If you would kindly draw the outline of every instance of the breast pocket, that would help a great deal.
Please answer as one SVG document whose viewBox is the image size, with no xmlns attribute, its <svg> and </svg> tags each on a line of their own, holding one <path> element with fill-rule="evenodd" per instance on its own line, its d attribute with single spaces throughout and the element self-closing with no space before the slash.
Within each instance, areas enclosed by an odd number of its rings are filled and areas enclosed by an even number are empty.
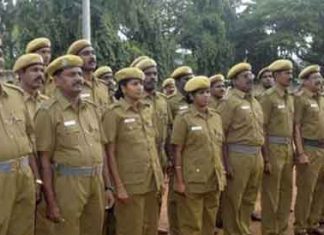
<svg viewBox="0 0 324 235">
<path fill-rule="evenodd" d="M 59 135 L 59 141 L 61 141 L 62 145 L 68 147 L 74 146 L 78 145 L 80 141 L 80 137 L 81 133 L 79 125 L 74 121 L 67 121 L 62 125 L 60 125 L 58 129 Z"/>
</svg>

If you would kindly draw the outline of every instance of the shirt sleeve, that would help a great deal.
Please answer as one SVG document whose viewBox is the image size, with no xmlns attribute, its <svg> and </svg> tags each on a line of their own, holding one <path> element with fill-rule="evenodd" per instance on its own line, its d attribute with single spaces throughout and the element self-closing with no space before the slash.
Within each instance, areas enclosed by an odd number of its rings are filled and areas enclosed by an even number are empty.
<svg viewBox="0 0 324 235">
<path fill-rule="evenodd" d="M 297 96 L 296 96 L 294 100 L 294 115 L 295 123 L 297 124 L 301 124 L 302 122 L 304 108 L 304 104 L 302 98 L 303 97 Z"/>
<path fill-rule="evenodd" d="M 233 114 L 233 109 L 230 104 L 230 102 L 231 101 L 227 100 L 223 102 L 218 106 L 217 111 L 218 113 L 221 117 L 222 122 L 224 131 L 224 133 L 228 133 L 227 132 L 230 126 Z"/>
<path fill-rule="evenodd" d="M 264 125 L 267 126 L 270 120 L 272 106 L 271 101 L 269 96 L 265 95 L 263 96 L 259 99 L 260 104 L 262 108 L 264 119 Z"/>
<path fill-rule="evenodd" d="M 184 118 L 180 115 L 177 115 L 174 123 L 173 128 L 171 139 L 171 143 L 177 145 L 184 145 L 186 140 L 187 130 L 187 123 L 186 123 Z"/>
<path fill-rule="evenodd" d="M 112 144 L 116 142 L 117 134 L 118 123 L 118 119 L 117 114 L 113 111 L 115 110 L 107 110 L 104 114 L 102 124 L 103 134 L 107 144 Z"/>
<path fill-rule="evenodd" d="M 35 129 L 36 143 L 36 147 L 37 151 L 44 151 L 53 152 L 55 147 L 55 130 L 53 122 L 52 124 L 52 119 L 47 109 L 41 109 L 43 108 L 39 109 L 35 116 Z"/>
</svg>

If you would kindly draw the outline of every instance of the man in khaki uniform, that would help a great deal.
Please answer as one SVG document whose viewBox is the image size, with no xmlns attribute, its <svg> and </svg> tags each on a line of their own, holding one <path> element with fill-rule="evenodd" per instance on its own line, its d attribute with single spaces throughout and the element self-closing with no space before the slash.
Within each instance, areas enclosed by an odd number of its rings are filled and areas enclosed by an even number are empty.
<svg viewBox="0 0 324 235">
<path fill-rule="evenodd" d="M 114 79 L 112 69 L 108 66 L 101 66 L 96 70 L 94 74 L 96 78 L 97 78 L 101 81 L 107 86 L 108 90 L 109 98 L 109 102 L 112 103 L 116 102 L 116 100 L 114 96 L 117 89 L 117 85 Z"/>
<path fill-rule="evenodd" d="M 171 115 L 169 111 L 167 102 L 166 98 L 163 94 L 156 91 L 156 86 L 158 79 L 158 73 L 157 66 L 156 62 L 152 59 L 144 59 L 138 63 L 135 67 L 143 71 L 145 75 L 145 78 L 143 83 L 144 91 L 144 100 L 150 104 L 152 108 L 153 114 L 153 123 L 156 129 L 157 134 L 156 139 L 157 148 L 162 168 L 165 169 L 167 165 L 167 159 L 165 151 L 166 144 L 168 132 L 168 127 L 169 129 L 171 120 Z"/>
<path fill-rule="evenodd" d="M 94 74 L 96 67 L 96 57 L 95 52 L 90 42 L 84 39 L 74 41 L 68 49 L 67 54 L 70 54 L 80 56 L 82 59 L 84 64 L 83 67 L 84 87 L 81 94 L 81 98 L 89 100 L 96 104 L 98 106 L 100 117 L 107 108 L 110 103 L 109 96 L 106 86 L 99 80 L 94 76 Z"/>
<path fill-rule="evenodd" d="M 0 215 L 0 235 L 19 235 L 34 234 L 34 215 L 36 198 L 35 197 L 35 180 L 41 183 L 36 166 L 36 160 L 33 154 L 33 125 L 31 119 L 24 101 L 24 92 L 19 88 L 9 84 L 5 84 L 1 82 L 0 85 L 0 175 L 0 196 L 1 194 L 0 206 L 1 210 Z M 20 63 L 16 68 L 25 67 L 25 63 Z"/>
<path fill-rule="evenodd" d="M 258 99 L 262 96 L 264 92 L 274 86 L 274 80 L 272 72 L 270 71 L 268 67 L 263 67 L 259 72 L 256 78 L 258 79 L 256 79 L 258 83 L 257 85 L 253 87 L 253 93 L 254 97 Z"/>
<path fill-rule="evenodd" d="M 26 47 L 25 53 L 29 54 L 30 53 L 34 53 L 38 54 L 42 56 L 45 68 L 47 67 L 51 60 L 51 41 L 47 38 L 42 37 L 40 38 L 36 38 L 29 42 Z M 44 82 L 42 90 L 45 95 L 50 97 L 54 95 L 55 89 L 55 83 L 52 77 L 48 76 L 48 74 L 45 74 L 43 82 Z"/>
<path fill-rule="evenodd" d="M 82 234 L 86 235 L 101 234 L 103 224 L 104 202 L 104 188 L 109 189 L 110 185 L 107 173 L 103 147 L 105 140 L 96 106 L 90 101 L 81 99 L 80 94 L 83 88 L 82 68 L 83 62 L 79 56 L 68 55 L 57 58 L 47 68 L 48 74 L 54 77 L 57 87 L 57 91 L 54 97 L 44 102 L 38 110 L 35 117 L 36 145 L 40 157 L 45 196 L 47 205 L 47 218 L 56 224 L 53 227 L 53 234 L 70 235 L 77 235 Z M 111 199 L 111 193 L 107 193 L 108 198 Z"/>
<path fill-rule="evenodd" d="M 172 78 L 168 78 L 164 80 L 162 84 L 162 92 L 168 97 L 169 97 L 175 94 L 176 93 L 175 80 Z"/>
<path fill-rule="evenodd" d="M 33 53 L 25 54 L 18 58 L 14 66 L 13 71 L 18 75 L 19 83 L 20 87 L 24 90 L 25 96 L 25 102 L 27 106 L 30 115 L 33 120 L 36 111 L 42 102 L 49 98 L 41 94 L 39 90 L 42 86 L 42 83 L 44 75 L 44 66 L 42 57 L 40 55 Z M 27 66 L 25 67 L 19 66 L 22 62 Z"/>
<path fill-rule="evenodd" d="M 193 72 L 191 68 L 187 66 L 181 66 L 174 70 L 171 76 L 175 81 L 177 92 L 172 96 L 168 97 L 168 103 L 170 107 L 173 120 L 177 114 L 182 112 L 188 109 L 189 108 L 185 98 L 186 92 L 185 94 L 184 87 L 187 81 L 193 77 Z"/>
<path fill-rule="evenodd" d="M 265 91 L 259 100 L 263 110 L 264 120 L 265 144 L 263 148 L 264 167 L 264 172 L 262 188 L 262 234 L 267 235 L 282 235 L 287 233 L 292 195 L 293 161 L 293 145 L 292 147 L 294 110 L 293 96 L 289 94 L 287 90 L 292 80 L 293 70 L 292 62 L 288 60 L 276 60 L 268 68 L 273 74 L 276 82 L 275 86 Z"/>
<path fill-rule="evenodd" d="M 185 111 L 189 109 L 189 104 L 188 104 L 185 96 L 186 92 L 184 91 L 184 87 L 187 81 L 193 77 L 193 72 L 191 68 L 187 66 L 181 66 L 174 70 L 171 76 L 175 81 L 177 92 L 173 95 L 168 98 L 168 103 L 171 113 L 172 121 L 174 121 L 176 115 Z M 174 176 L 171 171 L 169 182 L 168 205 L 168 215 L 170 231 L 170 235 L 179 235 L 179 230 L 177 212 L 177 206 L 176 197 L 173 186 L 174 180 Z"/>
<path fill-rule="evenodd" d="M 177 198 L 177 209 L 179 224 L 180 235 L 194 234 L 201 235 L 203 234 L 210 235 L 214 234 L 214 226 L 219 203 L 220 194 L 225 185 L 225 173 L 222 162 L 222 147 L 224 138 L 221 119 L 214 109 L 208 108 L 208 102 L 210 98 L 210 82 L 208 78 L 203 76 L 198 76 L 191 79 L 186 83 L 185 90 L 189 93 L 191 105 L 189 109 L 183 113 L 178 115 L 174 123 L 171 141 L 175 149 L 175 169 L 176 173 L 175 190 L 178 193 Z"/>
<path fill-rule="evenodd" d="M 224 97 L 226 92 L 226 89 L 224 81 L 225 79 L 223 75 L 221 74 L 217 74 L 211 77 L 210 76 L 211 87 L 210 91 L 211 93 L 211 97 L 209 106 L 214 109 L 217 109 L 218 106 Z"/>
<path fill-rule="evenodd" d="M 163 176 L 156 148 L 155 135 L 152 119 L 152 110 L 149 104 L 142 101 L 143 91 L 142 81 L 144 80 L 144 73 L 140 70 L 136 68 L 124 68 L 116 73 L 115 76 L 120 88 L 119 100 L 106 111 L 103 117 L 103 126 L 108 142 L 106 148 L 110 170 L 116 190 L 116 195 L 117 199 L 116 204 L 117 235 L 157 235 L 159 212 L 159 195 L 163 186 Z"/>
<path fill-rule="evenodd" d="M 297 176 L 296 180 L 297 188 L 297 195 L 295 207 L 295 234 L 324 234 L 318 225 L 320 212 L 320 206 L 313 206 L 318 204 L 318 200 L 323 204 L 323 197 L 316 197 L 315 190 L 321 182 L 320 175 L 324 168 L 324 97 L 320 95 L 322 77 L 320 73 L 320 67 L 315 64 L 304 69 L 298 76 L 302 81 L 302 90 L 295 95 L 295 141 L 297 156 L 297 163 L 296 170 Z"/>
<path fill-rule="evenodd" d="M 232 67 L 229 71 L 227 76 L 232 82 L 234 87 L 225 101 L 220 104 L 218 110 L 222 118 L 225 138 L 224 153 L 225 168 L 227 172 L 228 182 L 224 193 L 223 204 L 223 212 L 224 234 L 231 235 L 235 234 L 240 235 L 251 234 L 250 229 L 250 216 L 253 210 L 257 195 L 261 182 L 263 167 L 263 162 L 261 152 L 261 147 L 264 143 L 263 128 L 263 115 L 261 106 L 251 93 L 253 82 L 253 75 L 251 71 L 251 65 L 247 63 L 241 63 Z"/>
</svg>

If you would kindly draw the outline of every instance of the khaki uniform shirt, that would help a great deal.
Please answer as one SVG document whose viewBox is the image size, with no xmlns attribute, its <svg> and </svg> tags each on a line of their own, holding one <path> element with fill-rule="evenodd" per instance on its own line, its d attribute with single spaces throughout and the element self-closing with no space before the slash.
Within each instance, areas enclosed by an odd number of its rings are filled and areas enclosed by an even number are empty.
<svg viewBox="0 0 324 235">
<path fill-rule="evenodd" d="M 36 112 L 36 111 L 45 100 L 48 100 L 48 97 L 44 95 L 43 95 L 39 92 L 37 92 L 35 97 L 34 97 L 29 94 L 25 92 L 24 95 L 24 100 L 26 104 L 28 111 L 32 120 L 33 120 L 34 116 Z"/>
<path fill-rule="evenodd" d="M 156 129 L 156 140 L 157 148 L 160 159 L 162 165 L 166 164 L 166 156 L 164 148 L 166 141 L 168 133 L 168 129 L 171 123 L 171 114 L 169 110 L 169 107 L 167 103 L 166 97 L 162 94 L 158 92 L 156 92 L 152 95 L 145 94 L 144 97 L 144 101 L 148 103 L 152 107 L 153 115 L 153 124 Z"/>
<path fill-rule="evenodd" d="M 209 109 L 207 114 L 202 114 L 192 105 L 189 110 L 177 116 L 174 123 L 171 143 L 174 144 L 183 146 L 182 157 L 182 166 L 183 174 L 187 191 L 193 193 L 201 193 L 218 190 L 223 190 L 225 183 L 224 171 L 222 163 L 222 145 L 224 140 L 221 117 L 214 110 Z"/>
<path fill-rule="evenodd" d="M 324 140 L 324 97 L 320 95 L 315 94 L 304 88 L 296 94 L 295 99 L 295 122 L 301 125 L 301 134 L 303 138 L 314 140 Z"/>
<path fill-rule="evenodd" d="M 114 144 L 116 149 L 115 155 L 119 174 L 124 185 L 128 193 L 133 194 L 140 194 L 156 190 L 160 190 L 163 180 L 163 176 L 156 148 L 155 137 L 155 131 L 153 127 L 152 114 L 152 110 L 149 104 L 145 103 L 141 103 L 138 112 L 122 98 L 118 102 L 110 106 L 109 110 L 106 111 L 103 117 L 103 128 L 109 144 Z"/>
<path fill-rule="evenodd" d="M 221 99 L 211 96 L 210 99 L 209 103 L 209 107 L 215 109 L 216 111 L 219 105 L 224 99 L 222 97 Z"/>
<path fill-rule="evenodd" d="M 24 102 L 24 92 L 19 88 L 15 86 L 8 84 L 4 84 L 0 83 L 0 151 L 0 162 L 12 159 L 20 158 L 20 157 L 28 155 L 32 153 L 32 141 L 34 132 L 34 128 L 29 114 L 26 106 Z"/>
<path fill-rule="evenodd" d="M 185 111 L 189 108 L 189 104 L 187 102 L 185 97 L 179 92 L 178 91 L 175 95 L 168 97 L 168 102 L 171 113 L 172 120 L 174 120 L 177 114 L 181 113 Z"/>
<path fill-rule="evenodd" d="M 260 146 L 264 144 L 263 127 L 263 116 L 262 109 L 259 103 L 251 94 L 247 94 L 237 89 L 232 89 L 227 99 L 221 103 L 217 110 L 222 118 L 223 126 L 226 139 L 226 143 L 230 144 L 233 143 L 249 145 L 254 146 Z"/>
<path fill-rule="evenodd" d="M 81 100 L 79 106 L 75 109 L 59 90 L 56 91 L 55 97 L 48 100 L 43 103 L 36 113 L 35 118 L 35 123 L 36 143 L 37 151 L 43 151 L 50 152 L 51 157 L 53 162 L 64 165 L 74 167 L 93 166 L 102 164 L 104 155 L 103 150 L 103 146 L 106 142 L 102 130 L 97 110 L 95 105 L 89 101 Z"/>
<path fill-rule="evenodd" d="M 84 80 L 84 86 L 83 90 L 81 94 L 81 98 L 84 99 L 89 100 L 97 105 L 99 111 L 100 117 L 108 107 L 110 103 L 110 100 L 108 91 L 107 86 L 98 79 L 94 77 L 93 77 L 92 81 Z"/>
<path fill-rule="evenodd" d="M 294 107 L 293 96 L 289 94 L 285 91 L 276 85 L 265 92 L 263 96 L 260 99 L 260 103 L 262 107 L 264 116 L 264 123 L 266 130 L 266 134 L 271 136 L 275 136 L 286 137 L 292 138 L 293 132 Z"/>
<path fill-rule="evenodd" d="M 56 85 L 53 77 L 52 77 L 47 74 L 45 74 L 45 82 L 43 88 L 43 94 L 47 96 L 48 97 L 53 97 L 55 95 Z"/>
<path fill-rule="evenodd" d="M 262 85 L 256 85 L 253 87 L 252 94 L 258 101 L 261 97 L 262 97 L 266 90 Z"/>
</svg>

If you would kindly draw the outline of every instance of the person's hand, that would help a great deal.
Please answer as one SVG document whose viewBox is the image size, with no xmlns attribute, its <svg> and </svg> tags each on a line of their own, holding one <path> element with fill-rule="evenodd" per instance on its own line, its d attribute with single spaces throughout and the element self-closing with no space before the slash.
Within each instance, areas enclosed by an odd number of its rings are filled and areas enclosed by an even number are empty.
<svg viewBox="0 0 324 235">
<path fill-rule="evenodd" d="M 35 191 L 36 195 L 36 204 L 40 203 L 41 199 L 41 185 L 37 184 L 36 184 L 35 188 L 36 192 Z"/>
<path fill-rule="evenodd" d="M 309 163 L 309 159 L 308 155 L 307 155 L 304 153 L 300 154 L 297 158 L 297 164 L 308 165 Z"/>
<path fill-rule="evenodd" d="M 62 217 L 60 213 L 60 210 L 56 203 L 53 203 L 47 206 L 47 218 L 53 222 L 56 223 L 64 222 L 65 221 Z"/>
<path fill-rule="evenodd" d="M 264 167 L 264 172 L 266 175 L 270 175 L 271 173 L 272 167 L 270 163 L 271 162 L 265 162 Z"/>
<path fill-rule="evenodd" d="M 226 176 L 228 180 L 232 180 L 234 176 L 233 170 L 231 166 L 228 166 L 226 170 Z"/>
<path fill-rule="evenodd" d="M 125 203 L 129 202 L 130 198 L 126 190 L 123 185 L 120 185 L 116 187 L 116 194 L 117 200 L 118 200 L 123 203 Z"/>
<path fill-rule="evenodd" d="M 113 194 L 111 190 L 109 189 L 108 188 L 105 192 L 106 201 L 106 205 L 105 209 L 107 209 L 107 210 L 112 208 L 115 202 L 115 199 Z"/>
<path fill-rule="evenodd" d="M 176 181 L 174 190 L 176 190 L 174 191 L 182 195 L 185 195 L 186 187 L 184 182 L 182 181 Z"/>
</svg>

